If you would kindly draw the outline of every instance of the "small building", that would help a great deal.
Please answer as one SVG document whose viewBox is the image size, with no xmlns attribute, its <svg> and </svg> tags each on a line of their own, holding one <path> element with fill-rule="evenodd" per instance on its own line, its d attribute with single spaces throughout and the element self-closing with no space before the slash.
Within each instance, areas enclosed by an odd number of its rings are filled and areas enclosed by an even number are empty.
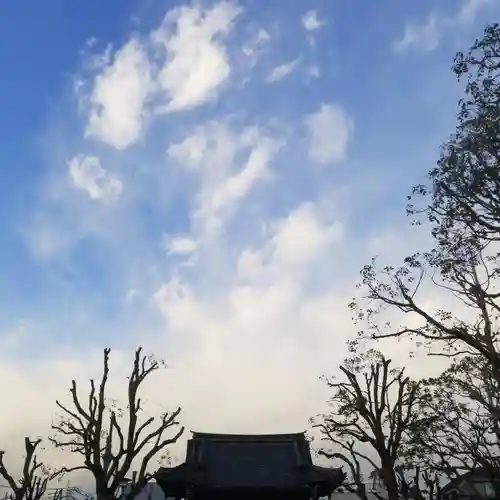
<svg viewBox="0 0 500 500">
<path fill-rule="evenodd" d="M 482 500 L 495 499 L 496 497 L 494 484 L 492 480 L 483 468 L 478 468 L 461 475 L 452 480 L 443 487 L 441 491 L 441 500 Z"/>
<path fill-rule="evenodd" d="M 163 490 L 167 498 L 198 500 L 260 499 L 314 500 L 329 495 L 344 482 L 345 476 L 341 468 L 325 468 L 313 465 L 309 445 L 304 433 L 263 435 L 243 435 L 213 434 L 193 432 L 192 437 L 188 442 L 185 462 L 175 467 L 160 468 L 155 475 L 156 482 Z"/>
</svg>

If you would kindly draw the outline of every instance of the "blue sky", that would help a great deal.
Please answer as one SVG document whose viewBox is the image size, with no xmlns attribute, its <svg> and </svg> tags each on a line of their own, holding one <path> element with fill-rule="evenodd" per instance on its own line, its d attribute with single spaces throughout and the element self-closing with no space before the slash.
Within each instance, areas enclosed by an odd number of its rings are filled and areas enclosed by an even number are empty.
<svg viewBox="0 0 500 500">
<path fill-rule="evenodd" d="M 453 130 L 459 88 L 450 69 L 455 51 L 466 48 L 500 12 L 496 0 L 441 0 L 360 2 L 335 0 L 299 1 L 234 2 L 62 1 L 39 2 L 21 0 L 4 2 L 1 8 L 0 152 L 0 196 L 1 246 L 0 319 L 1 363 L 10 385 L 17 380 L 26 397 L 36 397 L 42 379 L 52 395 L 64 390 L 63 380 L 53 374 L 55 365 L 85 377 L 99 368 L 98 350 L 107 344 L 126 357 L 133 345 L 142 344 L 170 361 L 170 397 L 186 406 L 186 421 L 199 428 L 269 430 L 278 421 L 286 428 L 305 427 L 309 410 L 323 397 L 316 380 L 323 371 L 331 371 L 344 356 L 343 341 L 354 332 L 347 309 L 360 266 L 376 252 L 396 260 L 426 239 L 404 221 L 405 196 L 436 160 L 439 143 Z M 19 424 L 19 432 L 41 427 L 43 419 Z M 239 397 L 232 409 L 219 410 Z"/>
</svg>

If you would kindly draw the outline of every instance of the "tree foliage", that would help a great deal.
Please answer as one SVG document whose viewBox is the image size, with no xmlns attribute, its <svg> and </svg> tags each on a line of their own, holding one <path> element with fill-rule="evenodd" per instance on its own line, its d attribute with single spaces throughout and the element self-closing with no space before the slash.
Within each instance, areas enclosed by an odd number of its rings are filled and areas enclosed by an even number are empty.
<svg viewBox="0 0 500 500">
<path fill-rule="evenodd" d="M 77 469 L 86 469 L 94 475 L 97 497 L 104 499 L 114 498 L 125 481 L 130 481 L 129 474 L 136 459 L 140 461 L 139 470 L 134 476 L 132 487 L 127 495 L 127 500 L 133 498 L 145 485 L 149 479 L 148 467 L 152 459 L 178 440 L 185 428 L 179 426 L 178 418 L 181 407 L 172 412 L 166 412 L 158 418 L 152 416 L 141 422 L 140 414 L 143 410 L 142 401 L 139 395 L 142 385 L 147 378 L 160 368 L 161 364 L 155 358 L 141 355 L 141 347 L 136 350 L 127 388 L 127 408 L 123 412 L 113 405 L 107 405 L 107 386 L 109 375 L 109 360 L 110 348 L 104 349 L 103 372 L 99 386 L 91 379 L 89 394 L 85 401 L 80 397 L 74 379 L 70 391 L 73 406 L 65 405 L 57 400 L 57 405 L 62 412 L 60 420 L 52 426 L 56 434 L 50 439 L 56 447 L 68 449 L 82 456 L 83 464 L 64 471 L 68 472 Z"/>
<path fill-rule="evenodd" d="M 500 25 L 496 23 L 486 27 L 483 37 L 475 42 L 467 54 L 459 52 L 454 60 L 453 70 L 459 80 L 466 80 L 465 95 L 460 101 L 455 134 L 444 144 L 441 156 L 436 166 L 429 173 L 430 184 L 415 186 L 411 199 L 422 196 L 431 202 L 424 209 L 434 227 L 434 235 L 443 247 L 451 248 L 458 243 L 462 246 L 464 238 L 474 243 L 489 241 L 498 241 L 500 237 L 500 167 L 499 163 L 500 139 L 500 119 L 499 115 L 500 97 Z M 409 212 L 413 214 L 419 211 L 414 205 L 409 205 Z"/>
<path fill-rule="evenodd" d="M 405 500 L 413 499 L 414 500 L 441 500 L 441 490 L 442 490 L 439 472 L 435 469 L 424 464 L 407 463 L 402 465 L 397 465 L 395 469 L 396 473 L 401 497 Z"/>
<path fill-rule="evenodd" d="M 438 377 L 429 379 L 425 383 L 427 390 L 426 398 L 419 401 L 418 409 L 419 417 L 409 429 L 409 445 L 414 454 L 413 459 L 424 461 L 436 471 L 451 478 L 465 472 L 480 468 L 492 477 L 497 477 L 500 466 L 500 441 L 499 402 L 500 394 L 497 380 L 492 375 L 488 363 L 478 363 L 477 357 L 467 356 L 456 361 Z"/>
<path fill-rule="evenodd" d="M 432 228 L 433 248 L 425 253 L 416 253 L 407 257 L 401 266 L 379 267 L 376 259 L 361 270 L 361 287 L 367 292 L 368 308 L 365 302 L 351 304 L 358 319 L 365 320 L 369 328 L 359 333 L 376 338 L 404 336 L 415 336 L 433 346 L 435 354 L 445 349 L 448 355 L 478 355 L 486 359 L 500 381 L 499 325 L 500 295 L 498 280 L 500 272 L 498 245 L 500 238 L 500 170 L 499 166 L 500 126 L 500 27 L 495 23 L 487 28 L 482 39 L 476 41 L 468 54 L 459 53 L 455 59 L 454 70 L 459 79 L 467 78 L 465 96 L 460 103 L 456 134 L 445 144 L 437 166 L 430 171 L 428 184 L 414 188 L 414 195 L 423 195 L 429 203 L 425 210 Z M 449 298 L 460 304 L 459 308 L 431 310 L 426 299 L 430 293 Z M 396 325 L 381 319 L 379 312 L 398 311 L 408 318 L 406 323 Z M 410 205 L 410 214 L 418 210 Z"/>
<path fill-rule="evenodd" d="M 455 133 L 444 144 L 437 164 L 429 173 L 428 182 L 413 189 L 407 213 L 413 218 L 424 213 L 432 231 L 432 247 L 428 252 L 410 254 L 400 266 L 380 266 L 376 259 L 362 269 L 360 288 L 366 292 L 362 301 L 350 303 L 356 319 L 363 324 L 359 333 L 361 337 L 373 339 L 407 337 L 426 345 L 430 354 L 447 357 L 451 365 L 440 376 L 422 383 L 423 395 L 417 407 L 419 417 L 410 423 L 403 449 L 407 461 L 429 471 L 449 477 L 479 467 L 493 477 L 499 477 L 499 429 L 500 407 L 497 395 L 500 384 L 500 291 L 499 287 L 500 263 L 500 153 L 500 25 L 492 24 L 485 29 L 483 37 L 477 40 L 468 52 L 456 54 L 453 69 L 459 81 L 465 81 L 464 96 L 459 103 Z M 416 200 L 423 201 L 424 208 L 418 208 Z"/>
<path fill-rule="evenodd" d="M 344 460 L 356 472 L 352 457 L 366 460 L 376 469 L 377 463 L 361 453 L 358 446 L 367 444 L 376 450 L 390 498 L 393 492 L 387 478 L 398 487 L 402 497 L 440 499 L 442 480 L 478 468 L 493 479 L 500 479 L 500 402 L 498 398 L 500 386 L 500 251 L 500 24 L 492 24 L 485 29 L 483 37 L 475 42 L 467 53 L 458 53 L 452 68 L 459 81 L 464 82 L 464 96 L 459 103 L 455 133 L 443 144 L 436 166 L 430 170 L 426 184 L 415 186 L 409 199 L 408 212 L 414 223 L 422 224 L 422 216 L 430 228 L 432 245 L 428 251 L 411 253 L 400 265 L 381 266 L 376 258 L 362 269 L 360 287 L 365 293 L 362 299 L 351 303 L 355 318 L 362 325 L 358 336 L 364 339 L 410 338 L 427 347 L 429 354 L 447 357 L 447 366 L 440 376 L 416 383 L 410 382 L 399 394 L 406 394 L 399 411 L 408 408 L 407 418 L 400 418 L 399 434 L 392 431 L 390 415 L 384 420 L 381 416 L 391 408 L 389 402 L 376 409 L 387 381 L 383 376 L 372 386 L 379 365 L 380 373 L 389 372 L 383 356 L 364 372 L 341 366 L 347 382 L 329 384 L 335 392 L 331 402 L 336 410 L 324 417 L 319 426 L 324 438 L 343 452 L 327 450 L 325 455 Z M 400 401 L 399 395 L 389 401 Z"/>
</svg>

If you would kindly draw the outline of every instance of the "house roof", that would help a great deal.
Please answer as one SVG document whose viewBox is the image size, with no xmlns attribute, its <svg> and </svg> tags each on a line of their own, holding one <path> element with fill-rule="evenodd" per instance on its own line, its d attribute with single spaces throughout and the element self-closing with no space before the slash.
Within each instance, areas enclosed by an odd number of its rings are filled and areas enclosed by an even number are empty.
<svg viewBox="0 0 500 500">
<path fill-rule="evenodd" d="M 489 480 L 490 473 L 483 467 L 480 467 L 464 473 L 451 480 L 444 486 L 442 490 L 442 494 L 445 494 L 450 491 L 458 487 L 465 482 L 473 482 L 484 481 Z M 500 469 L 496 474 L 500 474 Z M 493 474 L 495 472 L 493 469 Z"/>
<path fill-rule="evenodd" d="M 160 469 L 157 473 L 156 478 L 160 485 L 164 485 L 167 490 L 169 486 L 187 484 L 209 488 L 253 488 L 301 489 L 312 485 L 322 486 L 332 491 L 343 482 L 344 475 L 341 469 L 329 469 L 313 466 L 309 446 L 304 433 L 252 435 L 216 434 L 193 432 L 193 436 L 188 442 L 186 462 L 177 467 Z"/>
</svg>

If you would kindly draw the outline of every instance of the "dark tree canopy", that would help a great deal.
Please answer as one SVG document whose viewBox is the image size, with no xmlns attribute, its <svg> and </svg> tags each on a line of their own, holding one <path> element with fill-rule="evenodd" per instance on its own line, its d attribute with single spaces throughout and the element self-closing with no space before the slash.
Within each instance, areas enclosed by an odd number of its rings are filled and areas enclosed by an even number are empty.
<svg viewBox="0 0 500 500">
<path fill-rule="evenodd" d="M 434 470 L 451 478 L 468 471 L 480 468 L 496 478 L 500 469 L 500 429 L 499 425 L 500 393 L 497 380 L 493 377 L 487 363 L 479 363 L 477 357 L 466 356 L 456 361 L 438 377 L 429 379 L 425 383 L 427 390 L 426 397 L 418 403 L 419 417 L 409 429 L 409 447 L 413 455 L 412 459 L 422 461 L 432 466 Z"/>
<path fill-rule="evenodd" d="M 453 70 L 459 80 L 466 80 L 465 95 L 459 103 L 458 122 L 455 134 L 443 145 L 441 156 L 436 167 L 429 172 L 430 184 L 415 186 L 412 198 L 423 195 L 425 200 L 431 199 L 429 205 L 424 209 L 434 227 L 434 234 L 442 246 L 447 247 L 463 243 L 464 238 L 474 243 L 489 241 L 498 241 L 500 237 L 500 168 L 499 161 L 500 141 L 500 25 L 492 24 L 486 28 L 483 37 L 475 42 L 468 53 L 458 53 L 453 66 Z M 419 211 L 411 204 L 408 209 L 412 214 Z"/>
<path fill-rule="evenodd" d="M 494 23 L 485 29 L 483 37 L 475 42 L 468 53 L 458 53 L 452 67 L 458 79 L 466 82 L 464 96 L 459 103 L 456 131 L 443 146 L 436 167 L 429 172 L 428 183 L 414 187 L 408 211 L 411 216 L 425 215 L 432 231 L 432 245 L 429 251 L 409 255 L 401 265 L 380 266 L 376 259 L 362 269 L 360 289 L 366 292 L 362 300 L 350 303 L 356 319 L 362 324 L 359 334 L 362 338 L 413 338 L 427 347 L 429 354 L 447 357 L 447 365 L 452 365 L 439 376 L 421 383 L 422 395 L 416 408 L 417 418 L 410 422 L 402 449 L 406 463 L 418 464 L 419 470 L 450 477 L 479 467 L 492 477 L 499 477 L 499 430 L 500 406 L 497 396 L 500 382 L 500 214 L 500 25 Z M 418 208 L 416 200 L 425 207 Z"/>
<path fill-rule="evenodd" d="M 406 336 L 414 336 L 426 342 L 437 353 L 454 356 L 462 354 L 477 355 L 486 359 L 500 381 L 500 365 L 499 336 L 500 292 L 498 278 L 500 274 L 500 256 L 498 244 L 500 237 L 500 171 L 499 167 L 500 125 L 500 27 L 496 23 L 486 28 L 483 38 L 476 41 L 468 54 L 459 53 L 455 60 L 454 71 L 460 79 L 467 78 L 465 96 L 460 103 L 456 133 L 445 145 L 436 167 L 429 173 L 429 184 L 415 187 L 414 194 L 422 195 L 428 204 L 423 210 L 429 218 L 433 233 L 433 248 L 426 253 L 416 253 L 407 257 L 402 265 L 380 267 L 375 259 L 361 271 L 361 288 L 367 292 L 365 301 L 352 304 L 357 318 L 366 322 L 368 326 L 360 334 L 374 338 Z M 432 310 L 426 302 L 429 293 L 457 299 L 460 308 Z M 378 313 L 398 310 L 407 321 L 397 325 L 386 321 Z M 410 205 L 410 214 L 419 211 Z"/>
<path fill-rule="evenodd" d="M 425 346 L 431 355 L 447 357 L 441 376 L 416 383 L 404 376 L 402 370 L 388 370 L 389 362 L 382 356 L 363 365 L 341 366 L 347 381 L 328 383 L 334 392 L 331 402 L 333 411 L 316 422 L 324 439 L 331 447 L 319 451 L 325 456 L 344 461 L 349 467 L 355 483 L 360 476 L 359 460 L 366 461 L 381 473 L 391 500 L 398 497 L 436 500 L 440 498 L 443 478 L 449 478 L 478 469 L 495 481 L 496 497 L 500 495 L 500 305 L 500 24 L 491 24 L 467 53 L 458 53 L 454 61 L 453 70 L 459 81 L 465 82 L 464 97 L 459 101 L 456 131 L 443 145 L 435 168 L 430 170 L 426 183 L 415 187 L 409 197 L 408 213 L 414 224 L 427 224 L 431 233 L 431 248 L 422 250 L 418 247 L 398 265 L 381 265 L 377 258 L 361 269 L 361 299 L 353 300 L 350 306 L 360 327 L 358 339 L 351 342 L 355 349 L 362 340 L 407 338 L 417 340 L 416 346 Z M 361 450 L 360 445 L 370 446 L 376 451 L 379 464 Z"/>
<path fill-rule="evenodd" d="M 440 473 L 431 467 L 423 464 L 406 463 L 395 467 L 401 497 L 405 500 L 413 499 L 414 500 L 440 500 L 442 487 Z"/>
<path fill-rule="evenodd" d="M 132 479 L 132 486 L 127 495 L 127 500 L 133 498 L 145 485 L 151 476 L 147 470 L 151 460 L 162 453 L 182 435 L 184 428 L 179 426 L 178 418 L 181 408 L 165 413 L 158 418 L 150 417 L 141 422 L 140 415 L 143 409 L 140 393 L 141 386 L 148 377 L 161 367 L 161 363 L 152 357 L 141 355 L 141 347 L 135 351 L 132 370 L 128 378 L 127 393 L 127 406 L 125 410 L 121 410 L 108 403 L 106 392 L 109 374 L 109 359 L 110 349 L 105 349 L 103 362 L 104 368 L 99 386 L 91 379 L 89 395 L 84 400 L 80 397 L 74 379 L 71 386 L 72 407 L 56 402 L 62 413 L 60 420 L 52 426 L 56 434 L 50 439 L 56 447 L 68 449 L 82 456 L 83 465 L 63 470 L 67 472 L 78 469 L 86 469 L 94 475 L 97 498 L 102 499 L 115 498 L 123 483 Z M 131 479 L 129 475 L 136 460 L 140 462 L 139 469 Z"/>
</svg>

